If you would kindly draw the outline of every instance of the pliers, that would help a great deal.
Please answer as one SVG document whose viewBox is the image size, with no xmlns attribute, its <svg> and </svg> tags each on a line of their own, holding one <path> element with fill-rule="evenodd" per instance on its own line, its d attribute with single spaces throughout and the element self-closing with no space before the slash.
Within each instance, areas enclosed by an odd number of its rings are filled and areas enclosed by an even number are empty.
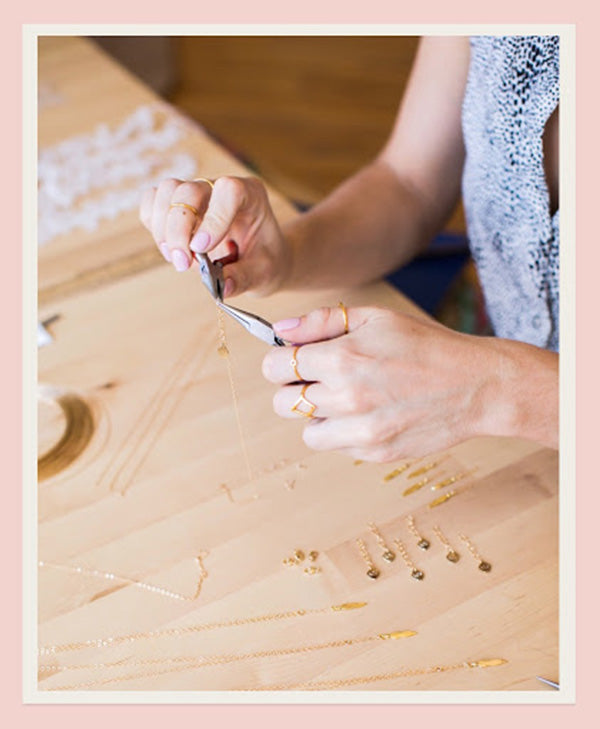
<svg viewBox="0 0 600 729">
<path fill-rule="evenodd" d="M 199 265 L 199 269 L 203 282 L 218 306 L 244 327 L 252 334 L 266 343 L 273 346 L 285 346 L 285 342 L 275 334 L 271 324 L 257 315 L 239 309 L 224 303 L 223 298 L 224 279 L 222 265 L 211 261 L 206 253 L 192 252 Z"/>
</svg>

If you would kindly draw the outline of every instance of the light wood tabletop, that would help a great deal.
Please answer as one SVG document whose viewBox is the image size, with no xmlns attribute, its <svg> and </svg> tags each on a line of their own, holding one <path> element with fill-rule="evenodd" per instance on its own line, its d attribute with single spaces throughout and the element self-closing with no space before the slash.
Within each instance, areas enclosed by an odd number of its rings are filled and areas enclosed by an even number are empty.
<svg viewBox="0 0 600 729">
<path fill-rule="evenodd" d="M 196 272 L 177 273 L 161 259 L 132 209 L 87 230 L 75 229 L 48 239 L 39 249 L 39 319 L 57 317 L 49 327 L 53 342 L 39 349 L 38 509 L 39 689 L 43 691 L 184 691 L 305 690 L 366 692 L 432 691 L 549 691 L 535 676 L 558 681 L 558 453 L 533 443 L 514 439 L 479 438 L 418 461 L 381 464 L 358 463 L 342 455 L 311 452 L 301 440 L 302 422 L 279 419 L 272 411 L 273 388 L 260 374 L 266 347 L 233 322 L 225 322 L 230 359 L 219 357 L 216 311 Z M 150 106 L 185 129 L 175 146 L 196 160 L 196 175 L 244 174 L 246 170 L 199 127 L 183 118 L 85 39 L 69 37 L 40 38 L 39 79 L 47 100 L 39 109 L 39 153 L 77 135 L 91 135 L 100 123 L 113 130 L 139 107 Z M 344 301 L 346 305 L 375 304 L 418 314 L 417 307 L 385 283 L 355 289 L 278 294 L 268 298 L 239 297 L 234 304 L 273 320 Z M 275 190 L 269 193 L 280 219 L 297 213 Z M 229 365 L 240 409 L 237 421 L 228 374 Z M 366 575 L 369 559 L 381 574 L 375 580 Z M 386 547 L 397 553 L 392 562 L 381 559 Z M 504 659 L 496 665 L 470 665 L 486 659 Z M 445 558 L 451 549 L 461 554 L 457 563 Z M 428 550 L 417 547 L 421 537 L 431 542 Z M 363 539 L 368 555 L 362 554 L 356 539 Z M 394 540 L 405 544 L 405 561 Z M 454 495 L 432 507 L 441 495 Z"/>
</svg>

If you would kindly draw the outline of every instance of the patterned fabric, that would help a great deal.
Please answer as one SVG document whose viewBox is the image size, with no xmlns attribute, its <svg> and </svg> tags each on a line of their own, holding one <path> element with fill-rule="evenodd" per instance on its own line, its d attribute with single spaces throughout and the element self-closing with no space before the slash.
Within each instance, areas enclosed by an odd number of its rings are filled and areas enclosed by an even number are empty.
<svg viewBox="0 0 600 729">
<path fill-rule="evenodd" d="M 466 158 L 463 176 L 463 196 L 471 249 L 483 287 L 488 313 L 497 336 L 519 340 L 557 351 L 559 342 L 559 212 L 551 216 L 549 196 L 544 167 L 543 136 L 546 123 L 559 102 L 559 39 L 553 36 L 515 36 L 501 37 L 482 36 L 471 38 L 471 60 L 462 113 Z"/>
</svg>

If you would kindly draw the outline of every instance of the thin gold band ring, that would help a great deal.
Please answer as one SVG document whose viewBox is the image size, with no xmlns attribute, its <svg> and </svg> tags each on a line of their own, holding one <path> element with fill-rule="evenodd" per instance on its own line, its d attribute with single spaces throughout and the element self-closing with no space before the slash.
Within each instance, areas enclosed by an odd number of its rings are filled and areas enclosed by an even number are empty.
<svg viewBox="0 0 600 729">
<path fill-rule="evenodd" d="M 199 178 L 195 178 L 191 181 L 196 182 L 204 182 L 208 184 L 211 188 L 212 189 L 214 189 L 214 182 L 211 180 L 207 178 L 203 177 L 197 177 Z"/>
<path fill-rule="evenodd" d="M 338 304 L 341 310 L 343 315 L 344 327 L 344 334 L 348 334 L 349 330 L 349 326 L 348 313 L 346 308 L 344 304 L 340 301 Z"/>
<path fill-rule="evenodd" d="M 298 362 L 297 357 L 300 346 L 296 346 L 293 351 L 292 360 L 291 358 L 290 364 L 293 370 L 297 380 L 302 381 L 303 379 L 298 370 Z"/>
<path fill-rule="evenodd" d="M 189 210 L 196 216 L 199 214 L 197 209 L 191 205 L 188 204 L 183 202 L 175 202 L 170 204 L 169 209 L 170 210 L 174 208 L 181 208 Z"/>
</svg>

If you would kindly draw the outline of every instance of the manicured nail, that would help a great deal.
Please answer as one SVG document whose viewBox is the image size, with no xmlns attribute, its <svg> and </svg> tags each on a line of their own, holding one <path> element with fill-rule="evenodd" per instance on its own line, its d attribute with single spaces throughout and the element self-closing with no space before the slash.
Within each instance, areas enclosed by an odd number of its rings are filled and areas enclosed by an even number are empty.
<svg viewBox="0 0 600 729">
<path fill-rule="evenodd" d="M 235 285 L 234 281 L 230 278 L 226 278 L 225 281 L 224 287 L 223 294 L 224 297 L 228 297 L 232 295 L 235 290 Z"/>
<path fill-rule="evenodd" d="M 300 325 L 300 318 L 289 318 L 277 322 L 273 324 L 273 328 L 277 331 L 281 332 L 293 329 Z"/>
<path fill-rule="evenodd" d="M 210 235 L 206 232 L 202 230 L 198 230 L 194 235 L 191 241 L 190 246 L 191 249 L 197 252 L 204 252 L 208 247 L 210 243 Z"/>
<path fill-rule="evenodd" d="M 176 270 L 180 272 L 187 270 L 190 266 L 190 262 L 188 256 L 182 249 L 176 248 L 171 251 L 172 262 Z"/>
<path fill-rule="evenodd" d="M 167 262 L 171 262 L 171 257 L 169 248 L 166 243 L 161 243 L 163 244 L 160 244 L 159 248 L 163 256 Z"/>
</svg>

